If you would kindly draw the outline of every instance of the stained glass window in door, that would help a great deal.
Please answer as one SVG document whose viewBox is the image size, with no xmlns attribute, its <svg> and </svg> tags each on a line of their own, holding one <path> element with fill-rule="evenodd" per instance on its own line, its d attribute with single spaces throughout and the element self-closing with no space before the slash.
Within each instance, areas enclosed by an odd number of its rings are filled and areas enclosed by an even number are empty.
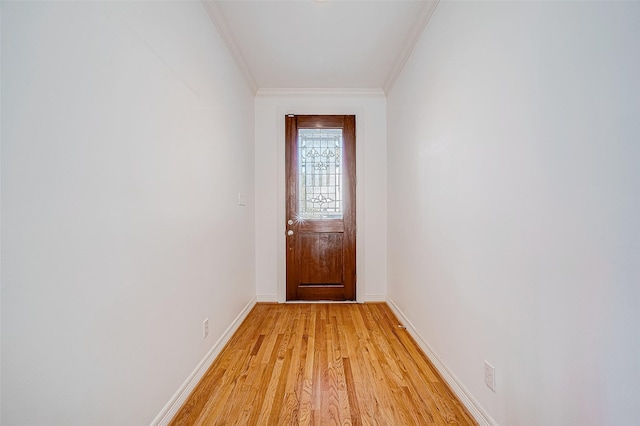
<svg viewBox="0 0 640 426">
<path fill-rule="evenodd" d="M 299 129 L 298 136 L 299 192 L 298 215 L 300 219 L 333 219 L 342 218 L 343 212 L 342 170 L 341 165 L 343 140 L 342 129 Z"/>
</svg>

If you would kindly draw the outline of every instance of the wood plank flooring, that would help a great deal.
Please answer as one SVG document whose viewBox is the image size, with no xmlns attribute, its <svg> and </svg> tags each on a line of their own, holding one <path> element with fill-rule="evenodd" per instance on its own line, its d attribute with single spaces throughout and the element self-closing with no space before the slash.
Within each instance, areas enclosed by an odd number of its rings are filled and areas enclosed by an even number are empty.
<svg viewBox="0 0 640 426">
<path fill-rule="evenodd" d="M 173 420 L 171 425 L 448 425 L 473 425 L 477 424 L 458 401 L 405 329 L 398 327 L 399 322 L 385 303 L 355 304 L 257 304 L 221 353 Z"/>
</svg>

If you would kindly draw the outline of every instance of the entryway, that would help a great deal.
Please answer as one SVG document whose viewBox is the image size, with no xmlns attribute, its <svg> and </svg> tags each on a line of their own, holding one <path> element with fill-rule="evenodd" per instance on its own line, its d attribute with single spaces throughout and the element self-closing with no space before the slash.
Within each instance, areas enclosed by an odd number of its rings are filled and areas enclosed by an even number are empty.
<svg viewBox="0 0 640 426">
<path fill-rule="evenodd" d="M 356 178 L 355 115 L 286 115 L 286 147 L 285 151 L 286 171 L 286 300 L 336 300 L 341 301 L 356 300 Z"/>
</svg>

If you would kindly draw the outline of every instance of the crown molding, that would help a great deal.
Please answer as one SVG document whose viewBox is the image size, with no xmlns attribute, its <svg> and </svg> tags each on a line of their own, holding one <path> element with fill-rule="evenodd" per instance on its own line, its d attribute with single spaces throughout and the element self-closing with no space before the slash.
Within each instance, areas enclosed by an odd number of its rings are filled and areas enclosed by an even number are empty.
<svg viewBox="0 0 640 426">
<path fill-rule="evenodd" d="M 258 89 L 258 85 L 237 44 L 229 25 L 220 8 L 217 1 L 213 1 L 201 0 L 204 7 L 207 13 L 217 30 L 221 38 L 224 42 L 243 75 L 249 87 L 254 95 L 255 95 Z"/>
<path fill-rule="evenodd" d="M 420 13 L 419 17 L 413 26 L 406 40 L 397 57 L 393 67 L 386 80 L 383 86 L 383 90 L 388 95 L 412 53 L 418 41 L 435 10 L 440 0 L 427 1 Z"/>
<path fill-rule="evenodd" d="M 438 5 L 440 0 L 427 1 L 424 6 L 399 52 L 391 70 L 384 83 L 382 89 L 340 89 L 330 88 L 326 89 L 310 88 L 293 89 L 287 88 L 259 88 L 255 78 L 248 65 L 234 37 L 231 29 L 219 5 L 219 1 L 207 0 L 201 0 L 207 13 L 244 77 L 250 89 L 254 95 L 269 96 L 285 96 L 298 95 L 302 96 L 315 95 L 340 96 L 384 96 L 390 92 L 412 53 L 425 28 Z"/>
<path fill-rule="evenodd" d="M 330 88 L 262 88 L 257 90 L 256 96 L 262 96 L 266 97 L 271 96 L 366 96 L 385 97 L 385 92 L 380 89 L 352 89 Z"/>
</svg>

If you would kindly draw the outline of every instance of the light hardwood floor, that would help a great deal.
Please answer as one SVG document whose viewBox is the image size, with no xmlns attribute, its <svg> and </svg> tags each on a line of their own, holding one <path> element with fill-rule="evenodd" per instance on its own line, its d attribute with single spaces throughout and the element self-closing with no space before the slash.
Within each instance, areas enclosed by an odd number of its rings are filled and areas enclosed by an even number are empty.
<svg viewBox="0 0 640 426">
<path fill-rule="evenodd" d="M 290 425 L 294 424 L 331 425 L 472 425 L 476 423 L 446 385 L 405 329 L 398 327 L 399 322 L 385 303 L 362 304 L 257 304 L 221 353 L 173 420 L 172 425 Z"/>
</svg>

